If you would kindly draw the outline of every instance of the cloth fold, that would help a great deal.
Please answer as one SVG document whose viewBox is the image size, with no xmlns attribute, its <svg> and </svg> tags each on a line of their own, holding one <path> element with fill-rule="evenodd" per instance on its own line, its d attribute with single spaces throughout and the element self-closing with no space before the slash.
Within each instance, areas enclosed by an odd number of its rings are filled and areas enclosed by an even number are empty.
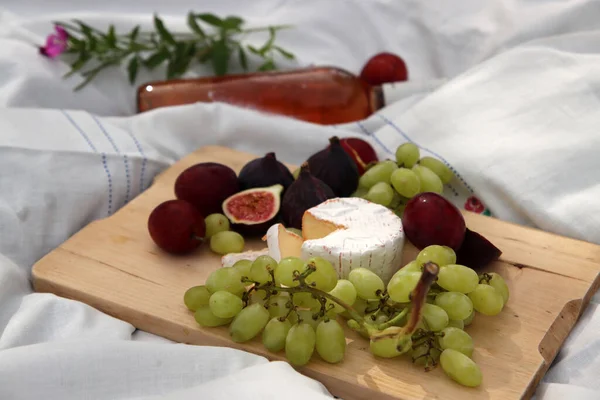
<svg viewBox="0 0 600 400">
<path fill-rule="evenodd" d="M 289 365 L 231 349 L 177 344 L 144 332 L 81 303 L 52 295 L 31 293 L 31 265 L 90 222 L 110 216 L 150 186 L 154 177 L 184 156 L 204 145 L 220 145 L 257 154 L 274 151 L 282 161 L 297 164 L 325 146 L 330 135 L 361 137 L 373 144 L 381 158 L 392 157 L 396 145 L 410 140 L 420 146 L 422 154 L 435 156 L 450 164 L 458 176 L 449 189 L 450 198 L 463 208 L 466 196 L 476 196 L 498 218 L 599 244 L 600 209 L 598 180 L 600 140 L 596 132 L 599 120 L 600 66 L 598 21 L 600 4 L 591 0 L 495 2 L 466 1 L 448 7 L 445 2 L 332 0 L 327 2 L 268 0 L 241 5 L 238 1 L 206 1 L 201 6 L 219 14 L 246 15 L 251 26 L 292 22 L 296 27 L 278 36 L 286 48 L 295 49 L 297 65 L 320 64 L 341 65 L 355 73 L 369 56 L 382 49 L 400 54 L 407 60 L 411 77 L 423 81 L 448 78 L 447 84 L 408 95 L 363 121 L 335 126 L 320 126 L 221 104 L 193 104 L 134 115 L 134 89 L 127 83 L 125 67 L 107 72 L 77 94 L 71 90 L 83 77 L 60 78 L 69 68 L 64 61 L 43 59 L 35 48 L 52 29 L 51 21 L 79 17 L 103 27 L 112 22 L 125 29 L 140 21 L 150 27 L 152 11 L 161 11 L 171 27 L 182 28 L 188 1 L 134 3 L 105 0 L 103 14 L 89 2 L 56 1 L 49 10 L 46 2 L 8 0 L 0 14 L 0 276 L 0 399 L 97 400 L 119 399 L 256 398 L 318 399 L 331 397 L 322 385 L 297 373 Z M 600 324 L 596 294 L 538 389 L 536 399 L 551 400 L 560 398 L 599 399 L 600 342 L 597 337 Z M 138 83 L 162 77 L 162 70 L 142 74 Z M 189 77 L 211 73 L 203 68 Z"/>
</svg>

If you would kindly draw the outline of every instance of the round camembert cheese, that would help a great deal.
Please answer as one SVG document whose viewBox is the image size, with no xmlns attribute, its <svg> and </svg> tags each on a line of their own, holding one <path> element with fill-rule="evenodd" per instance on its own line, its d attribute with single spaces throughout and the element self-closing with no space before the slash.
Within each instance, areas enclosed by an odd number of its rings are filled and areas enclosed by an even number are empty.
<svg viewBox="0 0 600 400">
<path fill-rule="evenodd" d="M 401 266 L 401 257 L 405 239 L 401 219 L 388 208 L 360 198 L 334 198 L 326 201 L 306 211 L 302 221 L 302 237 L 295 240 L 285 233 L 285 228 L 278 224 L 271 227 L 266 236 L 270 255 L 277 260 L 289 256 L 299 256 L 304 260 L 317 256 L 323 257 L 332 263 L 340 278 L 347 278 L 351 270 L 360 267 L 369 269 L 378 275 L 387 283 L 392 276 Z"/>
</svg>

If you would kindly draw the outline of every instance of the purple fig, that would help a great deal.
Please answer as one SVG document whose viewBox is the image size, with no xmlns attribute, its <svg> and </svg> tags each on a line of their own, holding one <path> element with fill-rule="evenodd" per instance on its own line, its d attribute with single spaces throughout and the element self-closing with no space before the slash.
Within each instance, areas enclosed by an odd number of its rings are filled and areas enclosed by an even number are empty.
<svg viewBox="0 0 600 400">
<path fill-rule="evenodd" d="M 479 233 L 472 231 L 467 228 L 465 232 L 464 240 L 456 253 L 457 257 L 457 263 L 471 268 L 477 270 L 482 268 L 491 262 L 497 260 L 503 252 L 499 249 Z"/>
<path fill-rule="evenodd" d="M 358 187 L 359 174 L 358 169 L 354 161 L 343 148 L 338 137 L 335 136 L 330 139 L 330 144 L 326 149 L 314 154 L 307 160 L 311 173 L 330 187 L 337 197 L 349 197 Z"/>
<path fill-rule="evenodd" d="M 298 177 L 287 190 L 283 197 L 281 208 L 282 221 L 286 227 L 302 229 L 302 218 L 306 210 L 318 205 L 327 200 L 336 197 L 332 189 L 322 181 L 312 175 L 309 169 L 308 163 L 305 162 L 301 167 L 300 172 Z"/>
<path fill-rule="evenodd" d="M 241 170 L 238 176 L 238 183 L 241 190 L 256 188 L 261 188 L 268 187 L 279 184 L 284 187 L 284 191 L 294 182 L 294 178 L 292 174 L 286 166 L 277 160 L 274 152 L 269 152 L 264 157 L 255 159 L 247 163 Z"/>
</svg>

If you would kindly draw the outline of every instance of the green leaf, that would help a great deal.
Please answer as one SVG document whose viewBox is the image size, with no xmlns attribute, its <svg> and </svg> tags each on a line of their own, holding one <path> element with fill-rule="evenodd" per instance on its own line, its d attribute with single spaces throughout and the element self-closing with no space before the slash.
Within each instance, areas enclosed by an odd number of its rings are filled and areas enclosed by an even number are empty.
<svg viewBox="0 0 600 400">
<path fill-rule="evenodd" d="M 130 84 L 134 83 L 137 76 L 138 68 L 139 64 L 139 60 L 137 56 L 133 56 L 127 66 L 128 73 L 128 77 Z"/>
<path fill-rule="evenodd" d="M 291 60 L 295 59 L 295 55 L 285 50 L 278 46 L 274 46 L 275 51 L 276 50 L 284 57 Z"/>
<path fill-rule="evenodd" d="M 191 12 L 189 14 L 188 12 L 187 22 L 190 29 L 198 35 L 203 38 L 206 36 L 204 32 L 197 22 L 196 20 L 196 16 Z"/>
<path fill-rule="evenodd" d="M 151 54 L 148 58 L 143 61 L 144 66 L 151 70 L 156 67 L 162 63 L 170 57 L 170 53 L 168 49 L 164 47 L 161 47 L 155 52 Z"/>
<path fill-rule="evenodd" d="M 86 49 L 87 50 L 91 52 L 95 52 L 97 49 L 97 41 L 95 37 L 94 36 L 90 36 L 92 37 L 88 38 Z"/>
<path fill-rule="evenodd" d="M 197 56 L 200 63 L 204 63 L 210 59 L 212 58 L 212 54 L 213 48 L 214 47 L 208 46 L 199 51 Z"/>
<path fill-rule="evenodd" d="M 163 22 L 159 17 L 155 15 L 154 18 L 154 24 L 157 31 L 162 40 L 168 43 L 175 45 L 176 43 L 175 39 L 174 38 L 170 32 L 168 31 Z"/>
<path fill-rule="evenodd" d="M 176 46 L 175 50 L 171 55 L 167 69 L 167 77 L 170 79 L 178 77 L 182 75 L 187 69 L 189 65 L 192 60 L 195 53 L 195 42 L 178 42 Z"/>
<path fill-rule="evenodd" d="M 268 50 L 270 50 L 274 42 L 276 33 L 275 29 L 273 27 L 269 27 L 269 38 L 265 44 L 259 49 L 260 54 L 264 55 Z"/>
<path fill-rule="evenodd" d="M 106 43 L 109 48 L 114 48 L 116 44 L 116 37 L 114 25 L 110 25 L 108 32 L 106 36 Z"/>
<path fill-rule="evenodd" d="M 136 39 L 139 33 L 140 27 L 138 24 L 131 32 L 129 36 L 131 42 L 134 42 Z"/>
<path fill-rule="evenodd" d="M 88 41 L 94 38 L 93 28 L 79 20 L 75 20 L 74 22 L 78 25 L 82 33 L 86 38 Z"/>
<path fill-rule="evenodd" d="M 241 18 L 233 16 L 228 16 L 222 23 L 221 27 L 226 30 L 240 30 L 241 26 L 244 22 L 245 21 Z"/>
<path fill-rule="evenodd" d="M 215 42 L 212 51 L 212 62 L 214 71 L 217 76 L 221 76 L 226 74 L 228 69 L 228 64 L 230 53 L 230 49 L 228 48 L 224 38 L 221 38 L 219 41 Z"/>
<path fill-rule="evenodd" d="M 198 14 L 197 17 L 198 18 L 207 23 L 214 26 L 219 27 L 223 27 L 224 21 L 216 15 L 208 13 L 204 13 L 202 14 Z"/>
<path fill-rule="evenodd" d="M 75 50 L 75 52 L 78 52 L 84 49 L 85 49 L 85 42 L 72 36 L 69 36 L 68 41 L 68 46 L 67 46 L 69 50 Z"/>
<path fill-rule="evenodd" d="M 86 64 L 91 58 L 90 54 L 84 51 L 80 51 L 79 57 L 75 62 L 71 64 L 71 70 L 62 77 L 66 78 L 72 75 L 83 68 Z"/>
<path fill-rule="evenodd" d="M 264 56 L 260 51 L 260 50 L 251 45 L 247 45 L 247 49 L 252 53 L 258 55 L 262 57 Z"/>
<path fill-rule="evenodd" d="M 248 70 L 247 57 L 244 49 L 240 46 L 238 49 L 238 54 L 239 62 L 243 69 L 246 71 Z"/>
<path fill-rule="evenodd" d="M 270 71 L 276 69 L 275 65 L 273 61 L 274 60 L 269 59 L 258 68 L 258 71 Z"/>
</svg>

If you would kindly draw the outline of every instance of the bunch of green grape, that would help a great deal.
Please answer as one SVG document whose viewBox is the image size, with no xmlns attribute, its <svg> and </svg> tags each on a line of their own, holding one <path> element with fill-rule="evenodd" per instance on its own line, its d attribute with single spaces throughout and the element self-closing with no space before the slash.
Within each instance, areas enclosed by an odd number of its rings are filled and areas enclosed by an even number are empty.
<svg viewBox="0 0 600 400">
<path fill-rule="evenodd" d="M 326 362 L 337 363 L 344 359 L 346 344 L 344 329 L 336 319 L 338 311 L 331 302 L 313 296 L 310 290 L 304 291 L 297 287 L 300 282 L 294 279 L 295 274 L 306 272 L 308 268 L 312 268 L 303 283 L 311 288 L 331 293 L 352 305 L 356 296 L 352 285 L 348 286 L 338 279 L 337 273 L 329 261 L 317 256 L 306 261 L 296 257 L 283 258 L 278 264 L 272 257 L 264 255 L 254 260 L 240 260 L 231 267 L 221 268 L 211 273 L 205 284 L 188 289 L 184 296 L 184 302 L 188 309 L 194 312 L 194 318 L 200 326 L 209 327 L 228 325 L 231 339 L 236 342 L 246 342 L 260 335 L 264 348 L 275 353 L 283 350 L 289 362 L 297 367 L 307 364 L 315 352 Z"/>
<path fill-rule="evenodd" d="M 428 295 L 427 304 L 423 305 L 421 324 L 418 331 L 412 338 L 412 357 L 415 362 L 424 362 L 435 365 L 439 363 L 448 376 L 462 385 L 474 387 L 481 384 L 482 376 L 480 369 L 471 357 L 474 349 L 473 339 L 464 329 L 472 323 L 476 313 L 492 316 L 499 314 L 509 298 L 509 289 L 504 279 L 497 273 L 486 273 L 479 275 L 473 270 L 465 266 L 456 264 L 456 255 L 450 247 L 434 245 L 422 249 L 415 259 L 395 273 L 387 285 L 386 290 L 390 300 L 397 303 L 407 303 L 412 290 L 416 287 L 421 275 L 423 266 L 430 261 L 440 267 L 436 283 L 432 287 Z M 386 349 L 383 343 L 374 349 L 383 357 L 394 357 L 398 351 L 389 345 Z"/>
<path fill-rule="evenodd" d="M 376 357 L 391 358 L 403 355 L 410 355 L 414 362 L 429 368 L 439 364 L 448 376 L 460 384 L 471 387 L 481 385 L 482 373 L 472 358 L 474 346 L 473 339 L 465 330 L 473 321 L 477 312 L 486 315 L 496 315 L 501 312 L 509 297 L 509 290 L 503 278 L 495 273 L 478 274 L 470 268 L 456 264 L 455 252 L 448 247 L 433 245 L 421 250 L 416 259 L 397 271 L 386 285 L 378 275 L 366 268 L 354 268 L 345 279 L 338 279 L 337 273 L 329 261 L 317 256 L 306 261 L 296 257 L 286 257 L 278 263 L 270 256 L 260 256 L 254 261 L 240 260 L 231 267 L 220 268 L 211 274 L 204 285 L 190 288 L 184 295 L 184 303 L 194 314 L 195 319 L 200 326 L 209 327 L 228 325 L 231 339 L 236 342 L 245 342 L 260 336 L 265 349 L 275 353 L 283 351 L 291 365 L 302 366 L 309 362 L 315 352 L 326 362 L 337 363 L 344 361 L 346 346 L 345 333 L 339 318 L 347 319 L 347 325 L 370 340 L 370 351 Z M 426 263 L 434 263 L 440 267 L 437 279 L 427 294 L 427 301 L 416 307 L 411 295 L 420 281 Z M 408 324 L 412 312 L 421 317 L 415 329 L 407 338 L 372 339 L 374 333 L 386 333 Z"/>
<path fill-rule="evenodd" d="M 427 156 L 421 158 L 419 148 L 412 143 L 404 143 L 397 148 L 394 160 L 384 160 L 371 165 L 360 178 L 358 187 L 352 196 L 359 197 L 390 208 L 400 214 L 408 200 L 420 193 L 431 192 L 442 194 L 444 185 L 450 182 L 455 175 L 441 160 Z"/>
</svg>

